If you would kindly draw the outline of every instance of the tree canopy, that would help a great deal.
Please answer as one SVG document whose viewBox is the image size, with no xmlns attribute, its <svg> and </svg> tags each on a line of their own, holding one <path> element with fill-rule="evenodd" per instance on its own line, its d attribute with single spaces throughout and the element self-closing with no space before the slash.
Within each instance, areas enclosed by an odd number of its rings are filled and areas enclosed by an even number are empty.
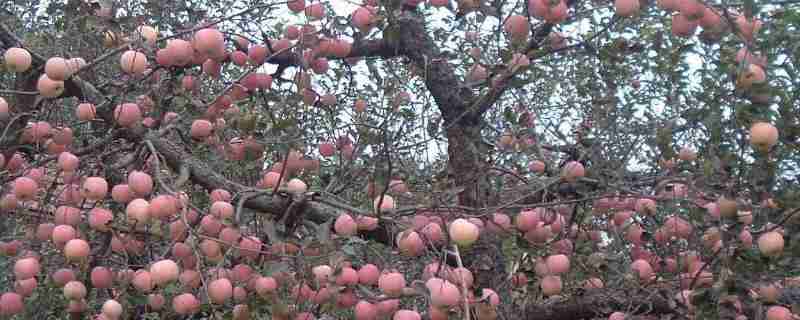
<svg viewBox="0 0 800 320">
<path fill-rule="evenodd" d="M 650 0 L 368 0 L 210 1 L 16 0 L 0 5 L 0 261 L 7 272 L 0 276 L 0 316 L 18 319 L 427 319 L 792 319 L 800 317 L 797 229 L 800 224 L 800 115 L 798 70 L 800 7 L 792 1 Z"/>
</svg>

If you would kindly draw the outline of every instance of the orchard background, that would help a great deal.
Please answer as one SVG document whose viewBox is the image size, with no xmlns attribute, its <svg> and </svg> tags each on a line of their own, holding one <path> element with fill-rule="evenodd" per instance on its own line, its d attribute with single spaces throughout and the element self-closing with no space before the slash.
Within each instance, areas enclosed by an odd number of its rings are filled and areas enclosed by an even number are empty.
<svg viewBox="0 0 800 320">
<path fill-rule="evenodd" d="M 799 6 L 792 1 L 603 0 L 376 0 L 204 1 L 16 0 L 0 4 L 0 254 L 0 317 L 19 319 L 566 319 L 800 319 L 799 217 L 800 113 L 798 82 Z"/>
</svg>

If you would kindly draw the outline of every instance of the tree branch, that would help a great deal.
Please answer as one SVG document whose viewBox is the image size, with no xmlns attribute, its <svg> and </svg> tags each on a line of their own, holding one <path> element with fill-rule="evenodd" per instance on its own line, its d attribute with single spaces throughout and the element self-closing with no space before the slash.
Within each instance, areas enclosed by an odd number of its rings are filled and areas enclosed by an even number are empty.
<svg viewBox="0 0 800 320">
<path fill-rule="evenodd" d="M 410 59 L 418 69 L 423 71 L 425 85 L 433 97 L 444 119 L 446 125 L 452 122 L 458 122 L 468 124 L 477 124 L 480 118 L 478 113 L 469 109 L 475 100 L 475 95 L 469 87 L 465 86 L 462 80 L 457 75 L 453 66 L 448 62 L 446 58 L 441 56 L 441 52 L 425 29 L 423 17 L 413 11 L 404 11 L 397 18 L 396 24 L 389 27 L 383 34 L 393 36 L 388 41 L 394 41 L 399 52 Z"/>
<path fill-rule="evenodd" d="M 524 311 L 527 316 L 525 320 L 567 320 L 590 319 L 601 317 L 606 317 L 615 311 L 621 311 L 630 314 L 645 315 L 656 315 L 673 314 L 678 312 L 675 307 L 675 302 L 661 294 L 643 289 L 636 290 L 612 289 L 596 289 L 588 290 L 582 295 L 574 296 L 567 300 L 549 304 L 535 304 L 528 307 Z"/>
<path fill-rule="evenodd" d="M 45 60 L 41 55 L 28 48 L 32 58 L 32 63 L 29 70 L 15 75 L 15 89 L 7 91 L 16 95 L 12 108 L 15 113 L 27 114 L 15 123 L 9 125 L 7 130 L 14 133 L 20 133 L 31 117 L 30 113 L 42 104 L 36 88 L 38 76 L 42 71 Z M 78 75 L 74 75 L 68 79 L 64 81 L 65 90 L 61 97 L 77 97 L 94 102 L 100 101 L 103 97 L 93 85 L 83 80 Z M 11 32 L 9 27 L 0 22 L 0 49 L 4 50 L 13 47 L 25 47 L 21 39 Z M 8 159 L 17 149 L 15 144 L 18 140 L 18 135 L 0 138 L 0 148 Z"/>
<path fill-rule="evenodd" d="M 231 181 L 219 174 L 205 162 L 194 157 L 178 143 L 167 138 L 150 135 L 143 139 L 150 142 L 159 154 L 163 156 L 166 163 L 172 170 L 186 170 L 192 182 L 198 184 L 208 190 L 224 189 L 232 193 L 249 193 L 258 190 Z M 272 194 L 266 192 L 262 192 L 249 198 L 242 204 L 246 208 L 280 217 L 288 210 L 293 201 L 292 198 L 281 193 Z M 315 223 L 321 224 L 339 214 L 333 206 L 327 206 L 315 201 L 309 201 L 307 208 L 302 215 Z M 382 224 L 377 230 L 361 233 L 367 238 L 386 244 L 392 244 L 391 238 L 388 234 L 386 227 Z"/>
</svg>

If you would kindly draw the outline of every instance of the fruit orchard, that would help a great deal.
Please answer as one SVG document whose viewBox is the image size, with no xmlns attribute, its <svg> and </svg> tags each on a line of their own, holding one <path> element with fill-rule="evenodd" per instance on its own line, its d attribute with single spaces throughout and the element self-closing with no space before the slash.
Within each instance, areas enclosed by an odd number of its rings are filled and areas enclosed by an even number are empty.
<svg viewBox="0 0 800 320">
<path fill-rule="evenodd" d="M 800 7 L 791 0 L 733 2 L 716 0 L 402 0 L 176 1 L 16 0 L 0 5 L 0 267 L 0 317 L 12 319 L 478 319 L 764 319 L 800 319 L 800 243 L 800 171 L 799 40 Z"/>
</svg>

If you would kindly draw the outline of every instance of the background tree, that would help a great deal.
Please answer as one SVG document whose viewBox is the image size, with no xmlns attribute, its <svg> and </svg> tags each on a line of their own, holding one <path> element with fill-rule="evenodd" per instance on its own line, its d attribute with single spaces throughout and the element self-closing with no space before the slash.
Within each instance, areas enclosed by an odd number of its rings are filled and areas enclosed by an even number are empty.
<svg viewBox="0 0 800 320">
<path fill-rule="evenodd" d="M 19 318 L 184 319 L 566 319 L 793 319 L 797 295 L 798 149 L 797 7 L 792 1 L 746 2 L 683 0 L 638 1 L 508 0 L 280 1 L 16 1 L 0 6 L 0 84 L 0 204 L 4 274 L 1 280 L 0 315 Z"/>
</svg>

